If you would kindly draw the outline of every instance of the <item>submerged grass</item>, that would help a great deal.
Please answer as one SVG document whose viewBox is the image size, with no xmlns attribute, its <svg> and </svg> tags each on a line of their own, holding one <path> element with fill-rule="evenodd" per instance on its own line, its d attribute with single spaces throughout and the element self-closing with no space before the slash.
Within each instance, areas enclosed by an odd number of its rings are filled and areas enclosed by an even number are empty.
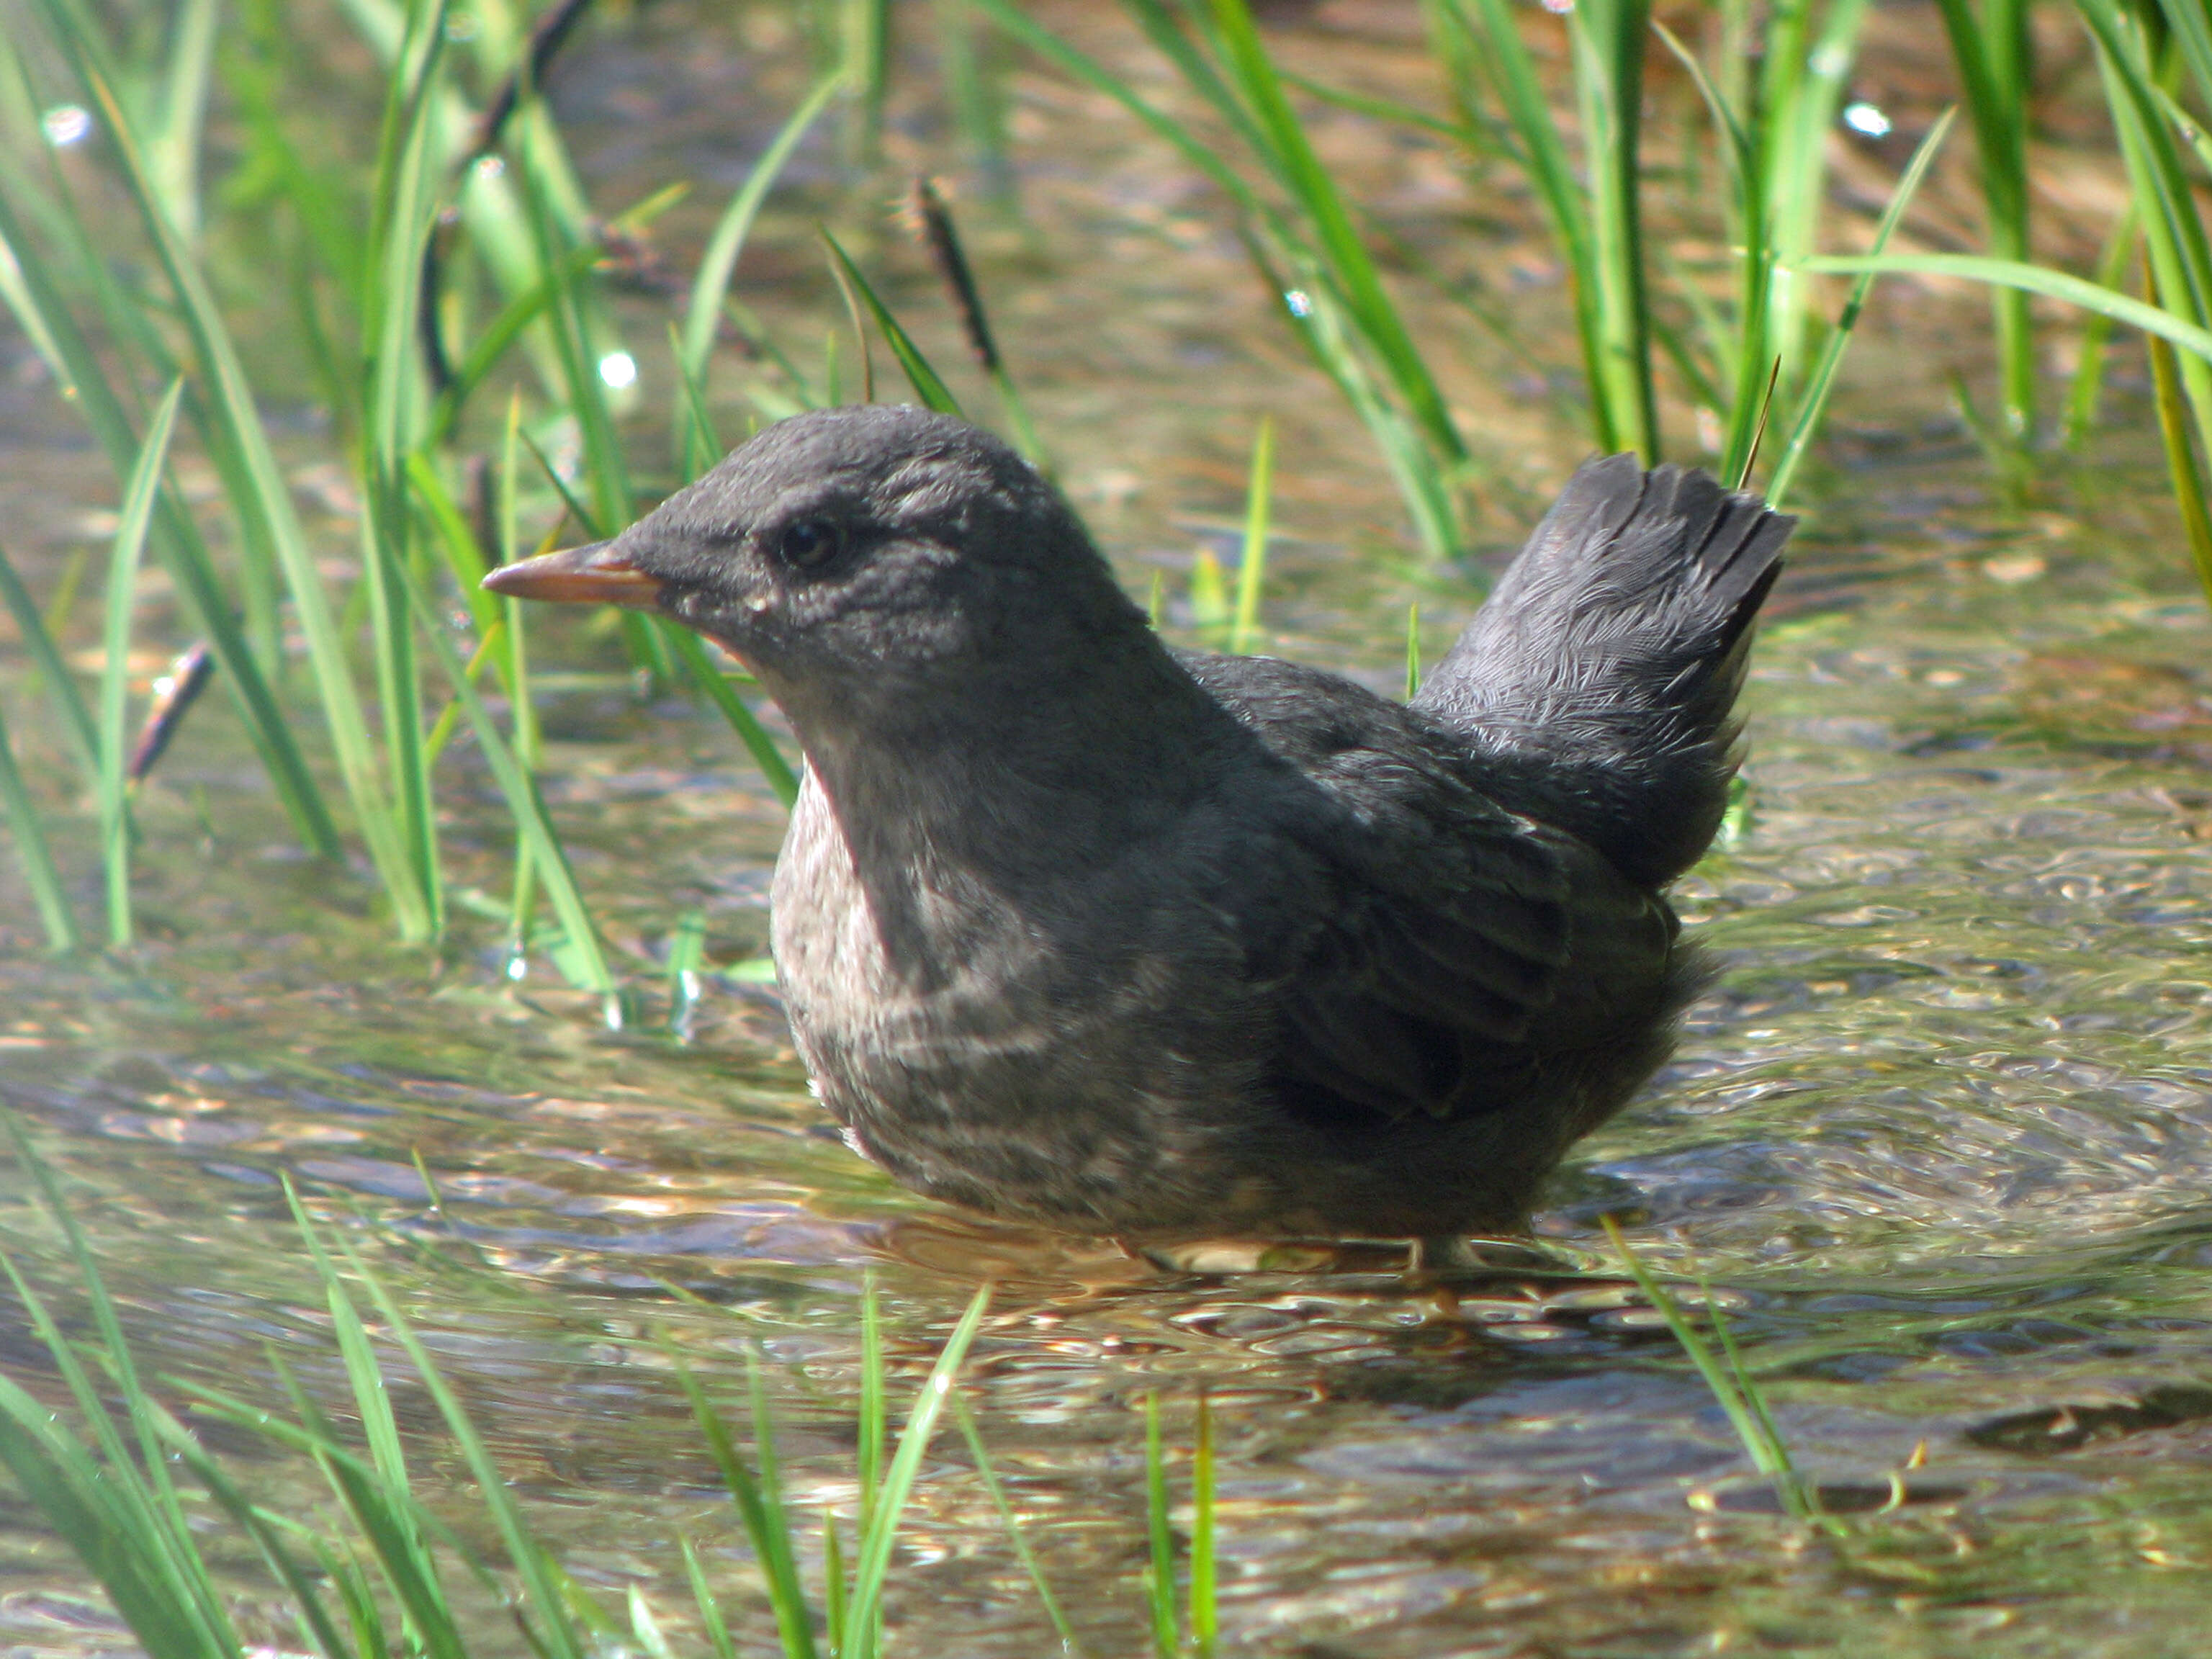
<svg viewBox="0 0 2212 1659">
<path fill-rule="evenodd" d="M 617 1601 L 578 1582 L 539 1536 L 456 1389 L 386 1285 L 340 1228 L 318 1219 L 286 1188 L 345 1379 L 339 1402 L 318 1399 L 275 1352 L 269 1362 L 289 1414 L 228 1391 L 181 1381 L 161 1383 L 228 1431 L 306 1461 L 328 1488 L 337 1514 L 278 1512 L 260 1504 L 168 1405 L 140 1368 L 88 1242 L 58 1182 L 11 1118 L 6 1132 L 64 1245 L 92 1331 L 80 1340 L 6 1254 L 0 1263 L 72 1407 L 64 1413 L 0 1373 L 0 1463 L 82 1562 L 152 1659 L 242 1659 L 269 1648 L 246 1629 L 290 1626 L 321 1659 L 385 1659 L 399 1653 L 458 1659 L 522 1645 L 544 1659 L 582 1659 L 630 1643 L 648 1655 L 675 1651 L 665 1621 L 694 1625 L 717 1656 L 739 1651 L 731 1597 L 690 1538 L 677 1541 L 689 1604 L 676 1607 L 634 1583 Z M 751 1448 L 744 1451 L 709 1383 L 665 1340 L 659 1347 L 725 1486 L 751 1554 L 778 1652 L 786 1659 L 874 1659 L 884 1650 L 896 1547 L 946 1412 L 958 1420 L 981 1483 L 1065 1653 L 1086 1650 L 1044 1573 L 956 1382 L 990 1304 L 988 1285 L 970 1297 L 896 1425 L 874 1289 L 862 1295 L 860 1387 L 854 1420 L 858 1498 L 848 1549 L 836 1516 L 822 1517 L 821 1579 L 810 1586 L 804 1534 L 812 1522 L 793 1506 L 779 1459 L 762 1352 L 748 1347 L 744 1391 Z M 1157 1398 L 1146 1398 L 1146 1618 L 1162 1659 L 1210 1659 L 1218 1648 L 1213 1417 L 1201 1397 L 1191 1467 L 1188 1542 L 1178 1568 L 1170 1470 Z M 443 1478 L 435 1510 L 417 1481 L 428 1455 L 402 1430 L 391 1396 L 403 1377 L 422 1389 L 473 1493 L 474 1516 L 457 1518 Z M 258 1555 L 268 1581 L 255 1587 L 215 1563 L 218 1515 Z"/>
<path fill-rule="evenodd" d="M 1659 1315 L 1729 1423 L 1755 1468 L 1771 1482 L 1784 1512 L 1795 1519 L 1837 1533 L 1841 1524 L 1824 1511 L 1818 1487 L 1798 1469 L 1756 1381 L 1746 1365 L 1726 1318 L 1709 1287 L 1701 1285 L 1703 1307 L 1711 1322 L 1717 1348 L 1697 1328 L 1679 1304 L 1632 1249 L 1614 1218 L 1605 1216 L 1601 1225 L 1633 1282 Z"/>
</svg>

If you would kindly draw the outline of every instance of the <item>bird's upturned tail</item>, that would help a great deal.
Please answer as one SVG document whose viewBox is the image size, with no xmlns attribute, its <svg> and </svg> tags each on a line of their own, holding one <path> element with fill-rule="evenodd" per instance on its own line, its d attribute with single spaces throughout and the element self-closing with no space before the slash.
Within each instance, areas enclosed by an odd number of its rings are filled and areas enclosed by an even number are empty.
<svg viewBox="0 0 2212 1659">
<path fill-rule="evenodd" d="M 1413 706 L 1462 733 L 1482 757 L 1500 805 L 1571 832 L 1606 854 L 1631 878 L 1655 887 L 1678 876 L 1704 853 L 1721 820 L 1737 759 L 1733 708 L 1745 671 L 1752 620 L 1780 569 L 1780 555 L 1796 520 L 1769 511 L 1756 495 L 1729 492 L 1707 474 L 1666 465 L 1647 472 L 1626 453 L 1584 464 L 1502 578 L 1484 606 L 1415 696 Z"/>
</svg>

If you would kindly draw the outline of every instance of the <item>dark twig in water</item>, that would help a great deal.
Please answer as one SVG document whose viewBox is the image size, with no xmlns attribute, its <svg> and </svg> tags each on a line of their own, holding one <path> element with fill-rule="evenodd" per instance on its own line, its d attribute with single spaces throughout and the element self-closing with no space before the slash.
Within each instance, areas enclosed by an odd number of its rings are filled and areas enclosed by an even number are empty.
<svg viewBox="0 0 2212 1659">
<path fill-rule="evenodd" d="M 212 678 L 216 660 L 209 646 L 204 642 L 193 644 L 174 661 L 169 674 L 155 682 L 153 702 L 127 764 L 127 777 L 133 786 L 142 782 L 163 755 L 186 714 Z"/>
</svg>

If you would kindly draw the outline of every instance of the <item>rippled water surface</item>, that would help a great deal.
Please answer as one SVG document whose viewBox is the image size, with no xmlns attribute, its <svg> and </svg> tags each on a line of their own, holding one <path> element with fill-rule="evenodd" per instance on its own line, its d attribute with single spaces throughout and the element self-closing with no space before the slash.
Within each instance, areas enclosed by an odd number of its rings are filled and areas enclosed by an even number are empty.
<svg viewBox="0 0 2212 1659">
<path fill-rule="evenodd" d="M 703 910 L 716 963 L 757 956 L 781 814 L 718 724 L 682 705 L 642 706 L 589 640 L 548 685 L 549 796 L 641 1004 L 618 1034 L 540 961 L 510 983 L 497 922 L 464 913 L 439 957 L 388 945 L 368 887 L 299 860 L 221 708 L 198 714 L 143 802 L 145 948 L 127 959 L 51 965 L 10 862 L 0 872 L 0 1095 L 67 1182 L 151 1370 L 267 1393 L 270 1352 L 335 1388 L 327 1325 L 277 1183 L 289 1174 L 394 1284 L 550 1538 L 587 1583 L 637 1583 L 681 1629 L 680 1532 L 734 1576 L 744 1545 L 655 1339 L 734 1393 L 749 1340 L 763 1345 L 800 1508 L 850 1510 L 859 1297 L 872 1275 L 885 1304 L 896 1389 L 911 1386 L 980 1279 L 1000 1285 L 966 1386 L 1046 1565 L 1099 1653 L 1140 1650 L 1143 1398 L 1157 1391 L 1182 1446 L 1203 1389 L 1221 1437 L 1224 1624 L 1236 1644 L 1319 1656 L 1736 1652 L 2162 1656 L 2197 1650 L 2212 1614 L 2212 634 L 2146 443 L 2125 438 L 2009 506 L 1944 416 L 1926 337 L 1874 340 L 1753 668 L 1746 825 L 1684 884 L 1680 901 L 1724 968 L 1671 1066 L 1636 1109 L 1577 1150 L 1537 1221 L 1556 1264 L 1434 1283 L 1387 1270 L 1172 1273 L 1101 1245 L 977 1224 L 902 1194 L 845 1150 L 809 1100 L 769 989 L 712 975 L 686 1042 L 667 1032 L 658 963 L 680 918 Z M 1285 428 L 1268 648 L 1394 684 L 1409 602 L 1433 658 L 1479 597 L 1472 574 L 1414 568 L 1363 437 L 1273 331 L 1230 243 L 1155 155 L 1055 82 L 1017 82 L 1034 234 L 979 234 L 1008 343 L 1075 493 L 1139 592 L 1161 570 L 1169 592 L 1237 507 L 1252 418 L 1273 409 Z M 610 203 L 681 173 L 712 197 L 666 234 L 678 259 L 796 83 L 672 7 L 600 39 L 560 91 L 571 137 Z M 963 1449 L 948 1437 L 922 1483 L 890 1604 L 899 1651 L 1032 1655 L 1054 1644 Z M 1794 1449 L 1844 1510 L 1902 1499 L 1837 1543 L 1784 1520 L 1654 1316 L 1607 1273 L 1607 1212 L 1656 1266 L 1711 1277 Z M 27 372 L 0 392 L 13 555 L 51 573 L 112 495 Z M 32 1515 L 0 1499 L 0 1648 L 77 1653 L 123 1644 Z M 1496 407 L 1492 539 L 1502 547 L 1576 455 L 1453 341 L 1470 408 Z M 502 902 L 507 843 L 487 775 L 457 751 L 446 776 L 459 878 Z M 832 315 L 797 210 L 746 269 L 763 311 L 816 328 Z M 67 1275 L 23 1179 L 0 1187 L 10 1254 L 66 1300 Z M 299 1473 L 220 1437 L 276 1499 L 307 1491 Z M 0 1328 L 11 1374 L 51 1376 L 18 1314 Z M 1335 40 L 1379 83 L 1406 69 L 1389 40 Z M 1366 161 L 1417 192 L 1421 155 Z M 936 343 L 929 289 L 892 284 Z M 425 1468 L 463 1489 L 457 1461 L 425 1437 Z M 427 1400 L 399 1383 L 404 1420 L 428 1431 Z M 651 339 L 663 313 L 644 295 L 627 315 Z M 826 192 L 826 151 L 798 181 Z"/>
</svg>

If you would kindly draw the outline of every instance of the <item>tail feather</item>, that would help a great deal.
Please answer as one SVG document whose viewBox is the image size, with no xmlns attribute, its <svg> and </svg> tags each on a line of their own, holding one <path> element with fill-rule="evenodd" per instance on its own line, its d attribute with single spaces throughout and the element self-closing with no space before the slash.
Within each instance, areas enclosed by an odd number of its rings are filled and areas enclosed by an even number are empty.
<svg viewBox="0 0 2212 1659">
<path fill-rule="evenodd" d="M 1733 707 L 1747 666 L 1751 622 L 1775 580 L 1795 519 L 1769 511 L 1756 496 L 1726 491 L 1707 474 L 1666 465 L 1645 472 L 1630 455 L 1584 464 L 1413 703 L 1462 734 L 1484 760 L 1492 792 L 1503 805 L 1569 830 L 1605 852 L 1630 878 L 1656 887 L 1680 874 L 1702 854 L 1717 827 L 1738 759 Z"/>
</svg>

